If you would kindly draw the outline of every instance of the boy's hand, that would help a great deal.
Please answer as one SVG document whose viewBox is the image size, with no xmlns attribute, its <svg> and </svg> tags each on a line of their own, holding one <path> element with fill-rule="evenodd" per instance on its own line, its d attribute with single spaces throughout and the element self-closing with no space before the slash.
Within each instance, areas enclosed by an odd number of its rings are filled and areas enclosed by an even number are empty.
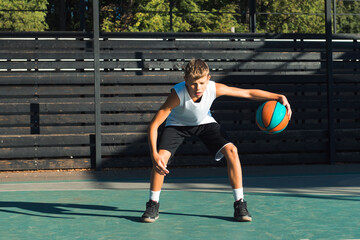
<svg viewBox="0 0 360 240">
<path fill-rule="evenodd" d="M 289 103 L 287 99 L 283 94 L 279 99 L 279 102 L 286 107 L 287 111 L 287 113 L 290 121 L 292 115 L 292 111 Z"/>
<path fill-rule="evenodd" d="M 166 161 L 164 160 L 163 156 L 159 155 L 160 154 L 155 154 L 152 158 L 155 169 L 160 175 L 162 175 L 167 176 L 165 175 L 170 173 L 169 172 L 166 167 L 167 167 Z"/>
</svg>

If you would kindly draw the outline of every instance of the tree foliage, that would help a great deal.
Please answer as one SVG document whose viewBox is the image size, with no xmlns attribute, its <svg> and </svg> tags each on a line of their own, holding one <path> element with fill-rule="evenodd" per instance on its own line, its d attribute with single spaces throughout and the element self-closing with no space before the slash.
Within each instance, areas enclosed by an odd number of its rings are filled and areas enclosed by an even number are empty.
<svg viewBox="0 0 360 240">
<path fill-rule="evenodd" d="M 259 32 L 284 33 L 325 33 L 324 0 L 301 1 L 295 0 L 258 0 L 257 11 L 261 13 L 266 13 L 259 16 L 257 28 Z"/>
<path fill-rule="evenodd" d="M 172 10 L 172 27 L 170 24 L 170 4 L 169 0 L 148 0 L 146 1 L 131 1 L 132 5 L 122 13 L 118 12 L 115 4 L 103 7 L 109 14 L 104 19 L 102 26 L 102 31 L 119 31 L 146 32 L 166 32 L 171 30 L 171 26 L 174 32 L 231 32 L 231 27 L 235 27 L 238 31 L 245 29 L 239 22 L 239 15 L 236 11 L 239 7 L 238 1 L 228 1 L 223 0 L 219 1 L 201 0 L 174 0 Z M 117 14 L 121 15 L 116 20 L 113 16 Z"/>
<path fill-rule="evenodd" d="M 338 14 L 336 19 L 337 25 L 337 32 L 340 33 L 360 33 L 360 23 L 359 25 L 360 17 L 360 2 L 358 1 L 340 1 L 340 0 L 336 2 L 336 10 L 337 14 Z"/>
<path fill-rule="evenodd" d="M 48 25 L 45 21 L 48 1 L 46 0 L 0 0 L 0 29 L 3 31 L 43 31 L 48 29 Z"/>
<path fill-rule="evenodd" d="M 171 31 L 178 32 L 218 32 L 223 33 L 230 32 L 233 27 L 239 33 L 249 33 L 249 0 L 120 0 L 99 0 L 100 10 L 100 23 L 101 31 L 108 32 L 167 32 Z M 0 0 L 0 31 L 42 31 L 47 30 L 56 31 L 60 30 L 73 31 L 92 31 L 92 0 Z M 324 0 L 301 1 L 297 0 L 256 0 L 256 20 L 257 32 L 278 33 L 325 33 L 325 27 Z M 360 1 L 354 0 L 336 0 L 337 24 L 337 32 L 344 33 L 360 33 L 360 14 Z M 41 10 L 39 11 L 22 11 L 24 10 Z M 172 9 L 172 18 L 169 16 Z"/>
<path fill-rule="evenodd" d="M 237 32 L 249 32 L 249 27 L 248 0 L 173 0 L 173 24 L 172 28 L 174 32 L 229 32 L 233 26 Z M 325 33 L 325 17 L 324 10 L 325 4 L 324 0 L 301 1 L 295 0 L 256 0 L 257 22 L 257 32 L 280 33 Z M 106 17 L 102 23 L 102 31 L 109 31 L 155 32 L 165 32 L 170 31 L 170 0 L 128 0 L 128 10 L 124 12 L 115 11 L 117 4 L 108 5 L 103 7 L 108 12 L 112 12 L 112 17 Z M 343 15 L 337 17 L 338 32 L 351 33 L 360 33 L 360 28 L 358 22 L 360 16 L 352 15 Z M 351 13 L 360 13 L 360 2 L 356 1 L 350 1 L 336 0 L 337 10 L 338 14 Z M 118 16 L 116 20 L 114 16 Z"/>
</svg>

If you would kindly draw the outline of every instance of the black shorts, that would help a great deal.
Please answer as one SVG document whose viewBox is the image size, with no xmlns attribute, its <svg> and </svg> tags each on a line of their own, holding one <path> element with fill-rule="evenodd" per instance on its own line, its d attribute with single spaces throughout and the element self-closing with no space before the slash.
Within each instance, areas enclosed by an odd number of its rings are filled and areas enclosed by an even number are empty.
<svg viewBox="0 0 360 240">
<path fill-rule="evenodd" d="M 159 142 L 158 149 L 166 150 L 170 152 L 172 157 L 175 153 L 178 148 L 183 141 L 185 137 L 196 136 L 200 138 L 214 158 L 218 161 L 223 157 L 222 153 L 220 152 L 224 146 L 230 143 L 224 136 L 226 135 L 221 131 L 220 125 L 217 123 L 210 123 L 197 126 L 168 126 L 164 129 Z"/>
</svg>

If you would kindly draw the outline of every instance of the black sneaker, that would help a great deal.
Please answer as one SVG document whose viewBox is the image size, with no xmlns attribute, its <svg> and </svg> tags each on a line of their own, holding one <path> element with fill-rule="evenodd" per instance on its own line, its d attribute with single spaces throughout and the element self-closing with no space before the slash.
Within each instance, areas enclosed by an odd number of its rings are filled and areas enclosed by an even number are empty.
<svg viewBox="0 0 360 240">
<path fill-rule="evenodd" d="M 146 204 L 146 209 L 144 213 L 141 218 L 141 219 L 143 222 L 152 223 L 156 221 L 159 217 L 159 203 L 155 201 L 149 200 Z"/>
<path fill-rule="evenodd" d="M 243 200 L 239 200 L 239 201 L 234 202 L 234 217 L 237 221 L 244 222 L 251 222 L 252 220 L 252 218 L 250 214 L 247 209 L 247 202 Z"/>
</svg>

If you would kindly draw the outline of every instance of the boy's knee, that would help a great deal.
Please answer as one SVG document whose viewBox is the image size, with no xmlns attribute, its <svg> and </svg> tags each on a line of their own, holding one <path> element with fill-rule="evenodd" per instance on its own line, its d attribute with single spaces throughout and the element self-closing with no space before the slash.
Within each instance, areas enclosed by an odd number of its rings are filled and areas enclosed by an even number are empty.
<svg viewBox="0 0 360 240">
<path fill-rule="evenodd" d="M 227 150 L 228 151 L 232 153 L 237 153 L 237 147 L 233 144 L 231 143 L 226 146 L 225 147 Z"/>
<path fill-rule="evenodd" d="M 238 151 L 237 147 L 233 144 L 229 144 L 224 147 L 226 157 L 227 156 L 236 156 L 238 155 Z"/>
</svg>

